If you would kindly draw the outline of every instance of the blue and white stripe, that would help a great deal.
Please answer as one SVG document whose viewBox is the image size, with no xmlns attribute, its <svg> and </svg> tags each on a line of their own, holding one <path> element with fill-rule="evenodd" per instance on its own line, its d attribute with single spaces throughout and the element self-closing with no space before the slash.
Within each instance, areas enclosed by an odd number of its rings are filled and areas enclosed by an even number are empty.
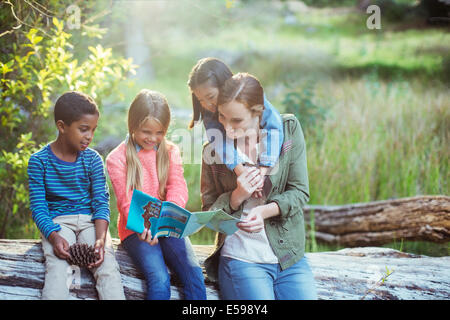
<svg viewBox="0 0 450 320">
<path fill-rule="evenodd" d="M 109 195 L 102 158 L 95 150 L 89 148 L 79 153 L 75 162 L 66 162 L 56 157 L 49 144 L 31 156 L 28 165 L 28 171 L 30 198 L 30 208 L 32 212 L 32 217 L 41 233 L 47 238 L 53 232 L 61 229 L 59 225 L 53 222 L 53 218 L 63 215 L 86 214 L 92 215 L 92 220 L 99 219 L 109 220 L 110 213 L 109 204 Z"/>
</svg>

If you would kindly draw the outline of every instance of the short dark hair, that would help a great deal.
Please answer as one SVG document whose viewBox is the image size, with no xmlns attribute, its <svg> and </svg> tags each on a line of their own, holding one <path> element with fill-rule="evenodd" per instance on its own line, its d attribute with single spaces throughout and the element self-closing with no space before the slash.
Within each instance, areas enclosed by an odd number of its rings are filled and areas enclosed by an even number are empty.
<svg viewBox="0 0 450 320">
<path fill-rule="evenodd" d="M 55 124 L 58 120 L 62 120 L 65 124 L 70 125 L 75 121 L 78 121 L 83 115 L 88 114 L 95 115 L 99 115 L 99 111 L 97 106 L 95 102 L 91 97 L 86 94 L 79 92 L 73 91 L 66 92 L 58 98 L 55 104 L 54 111 L 54 116 Z"/>
</svg>

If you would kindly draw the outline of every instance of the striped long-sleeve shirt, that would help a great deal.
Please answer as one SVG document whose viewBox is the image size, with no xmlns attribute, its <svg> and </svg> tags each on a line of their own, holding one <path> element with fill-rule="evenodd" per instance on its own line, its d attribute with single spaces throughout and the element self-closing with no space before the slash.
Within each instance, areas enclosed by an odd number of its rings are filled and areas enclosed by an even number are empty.
<svg viewBox="0 0 450 320">
<path fill-rule="evenodd" d="M 84 151 L 79 152 L 75 162 L 67 162 L 57 158 L 50 148 L 50 143 L 29 158 L 28 169 L 30 200 L 30 207 L 33 219 L 41 233 L 47 238 L 54 231 L 58 231 L 62 228 L 58 224 L 54 223 L 52 219 L 58 216 L 64 215 L 85 214 L 92 215 L 92 220 L 99 219 L 109 220 L 110 213 L 109 204 L 109 194 L 105 176 L 105 172 L 102 159 L 98 153 L 92 149 L 88 148 Z"/>
</svg>

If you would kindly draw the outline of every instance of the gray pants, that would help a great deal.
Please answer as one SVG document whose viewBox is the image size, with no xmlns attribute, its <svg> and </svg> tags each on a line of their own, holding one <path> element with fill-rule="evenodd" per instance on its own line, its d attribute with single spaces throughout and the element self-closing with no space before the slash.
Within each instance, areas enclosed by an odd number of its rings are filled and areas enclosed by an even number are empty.
<svg viewBox="0 0 450 320">
<path fill-rule="evenodd" d="M 58 300 L 69 299 L 69 290 L 71 283 L 68 276 L 72 274 L 72 267 L 68 264 L 66 260 L 58 258 L 54 253 L 52 244 L 44 237 L 42 237 L 42 245 L 44 253 L 46 270 L 44 287 L 42 293 L 42 299 Z M 100 299 L 105 300 L 121 300 L 125 299 L 118 263 L 115 258 L 110 235 L 108 230 L 105 246 L 104 262 L 98 267 L 89 270 L 93 273 L 96 283 L 96 288 Z M 53 219 L 53 221 L 61 226 L 61 230 L 57 232 L 71 245 L 75 243 L 86 243 L 90 245 L 94 245 L 96 240 L 95 226 L 91 219 L 90 215 L 81 214 L 75 215 L 60 216 Z"/>
</svg>

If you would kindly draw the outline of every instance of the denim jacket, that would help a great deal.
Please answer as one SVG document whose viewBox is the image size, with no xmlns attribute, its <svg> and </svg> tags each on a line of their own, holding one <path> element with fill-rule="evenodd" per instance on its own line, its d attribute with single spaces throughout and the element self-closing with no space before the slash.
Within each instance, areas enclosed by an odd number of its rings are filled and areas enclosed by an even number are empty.
<svg viewBox="0 0 450 320">
<path fill-rule="evenodd" d="M 280 155 L 277 163 L 272 171 L 271 175 L 267 176 L 264 186 L 264 192 L 267 196 L 267 203 L 272 202 L 277 203 L 280 210 L 280 215 L 265 219 L 265 230 L 271 247 L 278 259 L 282 270 L 289 268 L 303 257 L 305 248 L 305 232 L 303 212 L 302 208 L 309 200 L 309 187 L 306 154 L 306 147 L 301 126 L 297 118 L 291 114 L 282 114 L 284 137 Z M 203 156 L 201 176 L 201 186 L 202 210 L 215 210 L 220 209 L 239 218 L 242 213 L 243 204 L 234 213 L 230 207 L 230 197 L 232 192 L 236 187 L 236 174 L 218 161 L 214 162 L 214 154 L 206 143 L 203 150 Z M 205 266 L 208 277 L 213 281 L 217 281 L 218 263 L 221 249 L 225 240 L 225 234 L 217 233 L 214 252 L 205 261 Z"/>
</svg>

